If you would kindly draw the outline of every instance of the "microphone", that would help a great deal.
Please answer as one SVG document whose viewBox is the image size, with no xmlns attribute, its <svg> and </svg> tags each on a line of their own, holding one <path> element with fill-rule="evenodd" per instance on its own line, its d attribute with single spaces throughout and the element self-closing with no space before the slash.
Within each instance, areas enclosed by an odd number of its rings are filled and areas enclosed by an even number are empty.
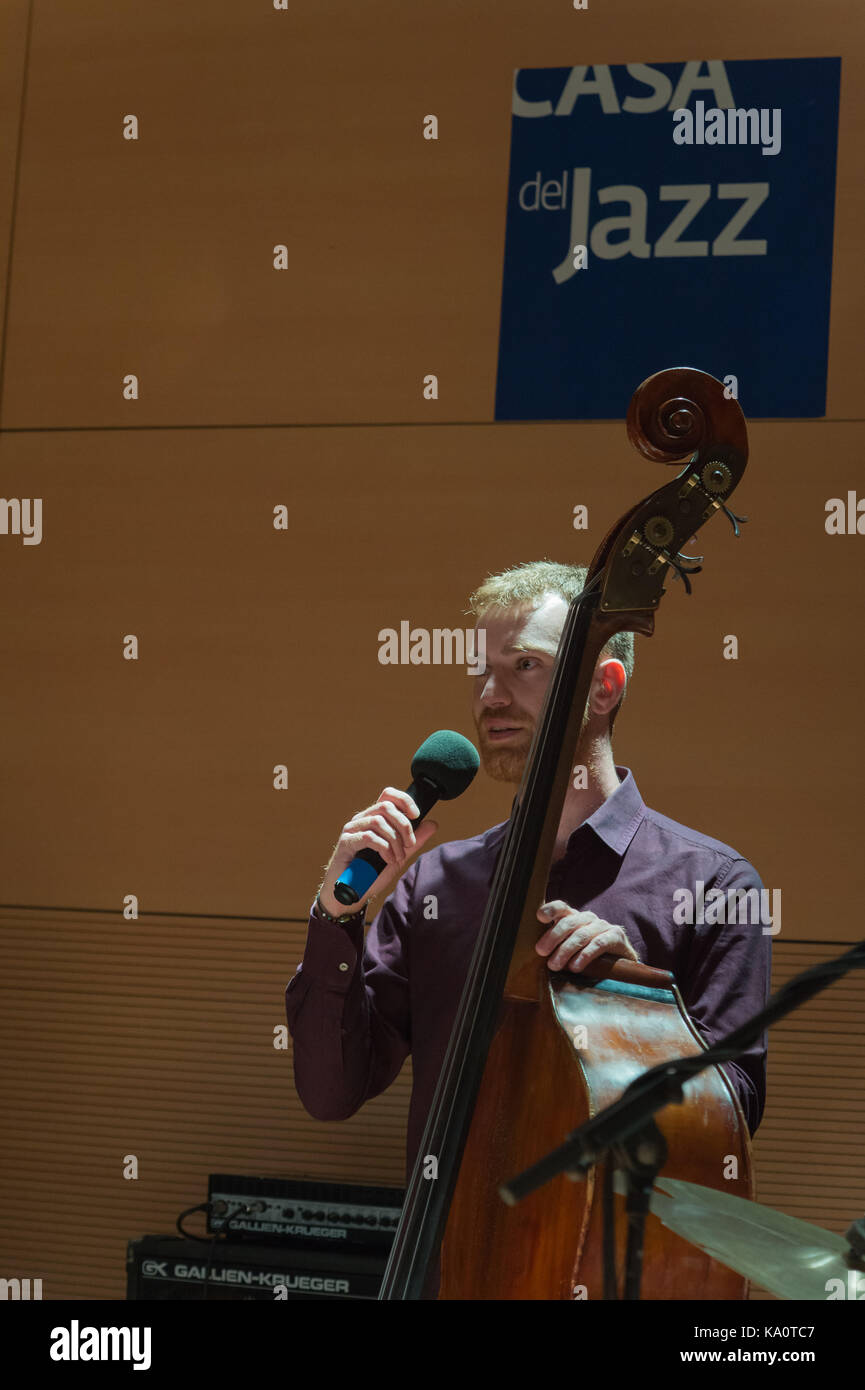
<svg viewBox="0 0 865 1390">
<path fill-rule="evenodd" d="M 410 822 L 415 829 L 439 800 L 452 800 L 467 789 L 477 772 L 480 760 L 477 750 L 469 740 L 454 731 L 440 730 L 429 736 L 417 750 L 411 763 L 412 784 L 406 790 L 420 810 L 420 816 Z M 358 902 L 388 865 L 375 850 L 362 849 L 352 860 L 334 885 L 334 896 L 343 905 L 350 906 Z"/>
</svg>

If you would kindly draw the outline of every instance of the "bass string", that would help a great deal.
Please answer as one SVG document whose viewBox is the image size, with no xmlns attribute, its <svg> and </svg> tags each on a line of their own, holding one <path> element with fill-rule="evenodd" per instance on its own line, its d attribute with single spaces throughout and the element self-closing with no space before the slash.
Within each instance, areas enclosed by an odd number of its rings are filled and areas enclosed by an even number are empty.
<svg viewBox="0 0 865 1390">
<path fill-rule="evenodd" d="M 412 1208 L 416 1211 L 418 1190 L 425 1195 L 419 1205 L 426 1211 L 434 1194 L 431 1184 L 422 1176 L 424 1160 L 429 1153 L 434 1153 L 439 1163 L 450 1148 L 457 1103 L 466 1083 L 465 1076 L 470 1064 L 476 1071 L 482 1069 L 471 1043 L 482 1024 L 481 1011 L 488 1003 L 492 971 L 502 969 L 500 942 L 502 927 L 500 914 L 496 911 L 490 917 L 486 932 L 481 934 L 472 958 L 463 997 L 439 1081 L 440 1096 L 431 1113 L 420 1152 L 415 1162 L 411 1183 Z M 525 795 L 519 800 L 499 856 L 487 906 L 495 899 L 507 901 L 512 892 L 512 880 L 524 859 L 520 843 L 524 837 L 538 797 L 536 785 L 542 773 L 540 757 L 530 758 Z M 558 659 L 539 729 L 536 751 L 548 745 L 551 727 L 559 709 L 561 687 L 565 679 L 565 663 Z M 601 576 L 597 574 L 571 602 L 559 650 L 562 654 L 570 651 L 583 600 L 597 593 Z"/>
</svg>

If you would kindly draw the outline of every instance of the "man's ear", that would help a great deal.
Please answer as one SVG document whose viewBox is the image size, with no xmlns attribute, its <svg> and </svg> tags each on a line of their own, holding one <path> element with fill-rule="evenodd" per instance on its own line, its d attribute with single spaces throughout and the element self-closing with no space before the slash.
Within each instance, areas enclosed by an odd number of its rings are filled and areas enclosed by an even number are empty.
<svg viewBox="0 0 865 1390">
<path fill-rule="evenodd" d="M 592 694 L 592 707 L 597 713 L 607 714 L 618 705 L 624 693 L 627 681 L 626 671 L 621 661 L 615 658 L 609 658 L 599 662 L 596 668 Z"/>
</svg>

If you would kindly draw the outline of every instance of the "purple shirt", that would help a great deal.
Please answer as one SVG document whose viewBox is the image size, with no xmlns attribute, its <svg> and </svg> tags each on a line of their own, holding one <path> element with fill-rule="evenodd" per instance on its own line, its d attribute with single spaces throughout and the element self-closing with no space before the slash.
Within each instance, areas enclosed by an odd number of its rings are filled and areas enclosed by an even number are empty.
<svg viewBox="0 0 865 1390">
<path fill-rule="evenodd" d="M 405 873 L 371 925 L 364 947 L 362 926 L 329 924 L 312 911 L 303 961 L 286 990 L 287 1021 L 294 1041 L 294 1072 L 297 1091 L 308 1113 L 320 1120 L 344 1120 L 392 1083 L 410 1052 L 414 1065 L 407 1137 L 407 1174 L 412 1170 L 442 1064 L 506 828 L 504 822 L 471 839 L 444 844 L 421 855 Z M 673 973 L 688 1013 L 708 1044 L 714 1043 L 764 1005 L 768 995 L 772 936 L 749 914 L 747 924 L 706 925 L 699 909 L 699 889 L 763 889 L 755 869 L 732 848 L 645 807 L 630 771 L 619 767 L 620 787 L 570 836 L 564 857 L 552 866 L 546 894 L 623 927 L 641 961 Z M 752 1134 L 760 1123 L 765 1099 L 766 1035 L 737 1062 L 724 1067 L 738 1095 Z M 692 925 L 678 925 L 683 899 L 673 892 L 687 889 L 698 898 Z"/>
</svg>

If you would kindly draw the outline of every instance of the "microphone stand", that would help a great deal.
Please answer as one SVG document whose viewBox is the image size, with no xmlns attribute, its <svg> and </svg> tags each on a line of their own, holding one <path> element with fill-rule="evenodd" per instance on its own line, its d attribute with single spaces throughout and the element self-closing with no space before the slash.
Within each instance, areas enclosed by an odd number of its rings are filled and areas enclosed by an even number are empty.
<svg viewBox="0 0 865 1390">
<path fill-rule="evenodd" d="M 684 1082 L 708 1067 L 734 1060 L 768 1028 L 849 971 L 865 967 L 865 940 L 840 956 L 807 969 L 789 981 L 771 997 L 764 1008 L 716 1044 L 696 1056 L 683 1057 L 651 1067 L 627 1086 L 620 1098 L 567 1136 L 562 1144 L 498 1189 L 503 1200 L 511 1206 L 564 1171 L 573 1181 L 583 1177 L 588 1169 L 604 1158 L 603 1207 L 604 1300 L 616 1300 L 613 1207 L 613 1170 L 623 1169 L 627 1187 L 626 1208 L 628 1223 L 624 1292 L 624 1300 L 639 1300 L 642 1268 L 644 1227 L 652 1186 L 667 1157 L 667 1144 L 653 1117 L 669 1103 L 682 1103 Z"/>
</svg>

